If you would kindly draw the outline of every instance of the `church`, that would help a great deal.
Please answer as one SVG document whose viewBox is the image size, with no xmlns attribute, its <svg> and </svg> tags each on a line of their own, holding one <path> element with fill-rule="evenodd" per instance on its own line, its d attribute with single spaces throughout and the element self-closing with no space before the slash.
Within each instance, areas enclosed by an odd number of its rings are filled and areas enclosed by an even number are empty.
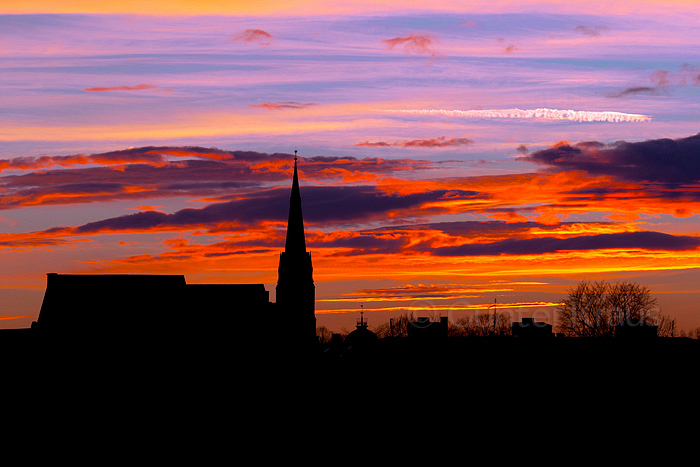
<svg viewBox="0 0 700 467">
<path fill-rule="evenodd" d="M 184 275 L 98 274 L 47 274 L 47 286 L 38 318 L 32 325 L 32 333 L 39 338 L 65 342 L 123 342 L 128 341 L 182 343 L 214 342 L 248 349 L 260 346 L 282 352 L 311 352 L 316 346 L 315 289 L 311 256 L 306 249 L 296 150 L 285 245 L 280 255 L 275 303 L 270 302 L 269 293 L 263 284 L 187 284 Z"/>
</svg>

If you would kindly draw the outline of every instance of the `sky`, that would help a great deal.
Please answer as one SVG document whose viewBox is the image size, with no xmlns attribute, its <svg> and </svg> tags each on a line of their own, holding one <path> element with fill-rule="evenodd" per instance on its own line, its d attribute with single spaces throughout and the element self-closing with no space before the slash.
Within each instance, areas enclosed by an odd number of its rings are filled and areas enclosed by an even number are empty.
<svg viewBox="0 0 700 467">
<path fill-rule="evenodd" d="M 693 1 L 446 1 L 331 1 L 248 2 L 200 1 L 109 2 L 21 0 L 0 5 L 0 328 L 28 327 L 38 315 L 48 273 L 96 273 L 185 274 L 188 283 L 264 283 L 274 302 L 279 252 L 283 249 L 294 153 L 297 149 L 307 244 L 313 257 L 317 324 L 338 331 L 352 329 L 361 308 L 371 328 L 405 312 L 454 320 L 490 309 L 556 324 L 556 305 L 579 280 L 633 281 L 649 287 L 663 313 L 677 320 L 679 329 L 700 328 L 700 66 L 700 4 Z"/>
</svg>

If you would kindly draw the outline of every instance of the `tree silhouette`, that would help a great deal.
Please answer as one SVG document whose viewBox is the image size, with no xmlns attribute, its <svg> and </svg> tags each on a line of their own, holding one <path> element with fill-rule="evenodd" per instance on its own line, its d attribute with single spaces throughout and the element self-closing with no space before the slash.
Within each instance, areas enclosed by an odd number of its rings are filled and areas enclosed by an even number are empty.
<svg viewBox="0 0 700 467">
<path fill-rule="evenodd" d="M 676 320 L 669 317 L 669 316 L 660 314 L 656 319 L 655 323 L 658 327 L 657 335 L 660 337 L 677 337 L 676 324 Z"/>
<path fill-rule="evenodd" d="M 450 326 L 450 335 L 457 336 L 478 336 L 501 335 L 506 335 L 511 334 L 511 329 L 512 321 L 509 314 L 494 312 L 484 312 L 472 316 L 468 316 L 458 319 L 454 326 Z"/>
<path fill-rule="evenodd" d="M 687 331 L 683 330 L 680 331 L 679 336 L 679 337 L 683 337 L 693 339 L 700 339 L 700 327 L 696 327 L 698 328 L 693 328 Z"/>
<path fill-rule="evenodd" d="M 321 326 L 316 328 L 316 335 L 320 345 L 327 345 L 331 343 L 332 337 L 332 331 L 325 326 Z"/>
<path fill-rule="evenodd" d="M 675 322 L 659 312 L 656 299 L 650 295 L 650 291 L 647 287 L 631 282 L 609 283 L 605 281 L 583 281 L 570 290 L 568 296 L 558 308 L 557 313 L 558 331 L 570 336 L 585 337 L 608 337 L 613 335 L 615 325 L 620 324 L 638 322 L 644 322 L 661 326 L 662 333 L 667 333 L 675 327 Z"/>
<path fill-rule="evenodd" d="M 392 337 L 404 337 L 408 336 L 408 328 L 411 324 L 410 323 L 416 321 L 413 313 L 409 311 L 404 313 L 396 318 L 392 318 L 389 323 L 383 323 L 376 328 L 375 332 L 379 338 Z"/>
</svg>

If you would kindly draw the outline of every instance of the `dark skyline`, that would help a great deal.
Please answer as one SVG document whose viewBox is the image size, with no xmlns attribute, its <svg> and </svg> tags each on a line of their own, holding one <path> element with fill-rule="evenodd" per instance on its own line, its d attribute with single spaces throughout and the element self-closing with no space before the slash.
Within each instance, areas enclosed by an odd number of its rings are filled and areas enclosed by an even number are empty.
<svg viewBox="0 0 700 467">
<path fill-rule="evenodd" d="M 461 318 L 481 313 L 496 301 L 517 320 L 530 316 L 551 321 L 567 290 L 582 280 L 628 280 L 647 285 L 658 298 L 660 308 L 686 330 L 700 327 L 697 309 L 700 277 L 700 174 L 697 162 L 700 103 L 700 37 L 693 3 L 684 0 L 625 2 L 539 0 L 479 2 L 322 2 L 237 4 L 178 2 L 92 4 L 75 0 L 6 3 L 0 6 L 0 70 L 0 328 L 25 328 L 37 319 L 49 271 L 65 274 L 183 274 L 188 283 L 263 284 L 275 302 L 281 250 L 285 249 L 293 150 L 299 149 L 298 172 L 303 199 L 306 252 L 312 254 L 316 323 L 337 331 L 352 330 L 361 303 L 373 327 L 411 310 L 416 316 Z"/>
</svg>

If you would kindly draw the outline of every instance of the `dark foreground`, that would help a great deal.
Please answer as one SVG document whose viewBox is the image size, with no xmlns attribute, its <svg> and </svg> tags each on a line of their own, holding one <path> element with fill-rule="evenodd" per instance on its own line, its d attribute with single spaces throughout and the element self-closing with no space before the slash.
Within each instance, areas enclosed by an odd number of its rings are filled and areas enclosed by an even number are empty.
<svg viewBox="0 0 700 467">
<path fill-rule="evenodd" d="M 519 339 L 510 336 L 477 338 L 450 338 L 426 341 L 409 338 L 385 338 L 372 347 L 349 349 L 319 347 L 312 349 L 296 349 L 288 343 L 277 345 L 265 342 L 237 342 L 218 335 L 163 337 L 146 336 L 46 337 L 28 330 L 0 331 L 0 350 L 6 370 L 23 370 L 38 375 L 57 375 L 70 370 L 78 377 L 112 375 L 123 379 L 136 378 L 157 379 L 159 374 L 206 378 L 221 375 L 232 378 L 290 376 L 312 371 L 316 378 L 345 378 L 348 383 L 355 379 L 373 378 L 377 383 L 437 376 L 438 380 L 456 378 L 475 380 L 487 385 L 492 381 L 528 380 L 534 384 L 572 379 L 607 381 L 650 378 L 664 380 L 682 379 L 686 375 L 695 376 L 700 362 L 700 341 L 682 338 L 660 338 L 644 341 L 622 341 L 614 339 L 553 338 L 542 340 Z"/>
<path fill-rule="evenodd" d="M 596 429 L 611 427 L 631 435 L 649 429 L 657 433 L 663 426 L 649 424 L 650 417 L 663 413 L 684 414 L 685 409 L 696 405 L 699 341 L 680 339 L 656 339 L 652 342 L 591 341 L 580 339 L 553 339 L 541 342 L 514 338 L 448 339 L 437 342 L 422 342 L 404 338 L 381 340 L 375 348 L 335 353 L 321 347 L 305 353 L 272 346 L 237 345 L 225 339 L 133 339 L 49 339 L 21 331 L 0 333 L 5 407 L 22 413 L 16 429 L 30 434 L 49 426 L 51 432 L 66 421 L 80 420 L 93 438 L 105 443 L 103 432 L 127 425 L 131 446 L 149 445 L 155 433 L 165 434 L 192 448 L 194 442 L 245 450 L 251 438 L 274 444 L 312 430 L 319 439 L 336 437 L 337 432 L 372 433 L 380 439 L 401 433 L 401 449 L 410 449 L 414 439 L 434 439 L 449 432 L 475 443 L 476 433 L 496 441 L 501 450 L 517 446 L 520 438 L 552 444 L 552 439 L 596 422 Z M 204 453 L 197 447 L 197 460 Z"/>
</svg>

